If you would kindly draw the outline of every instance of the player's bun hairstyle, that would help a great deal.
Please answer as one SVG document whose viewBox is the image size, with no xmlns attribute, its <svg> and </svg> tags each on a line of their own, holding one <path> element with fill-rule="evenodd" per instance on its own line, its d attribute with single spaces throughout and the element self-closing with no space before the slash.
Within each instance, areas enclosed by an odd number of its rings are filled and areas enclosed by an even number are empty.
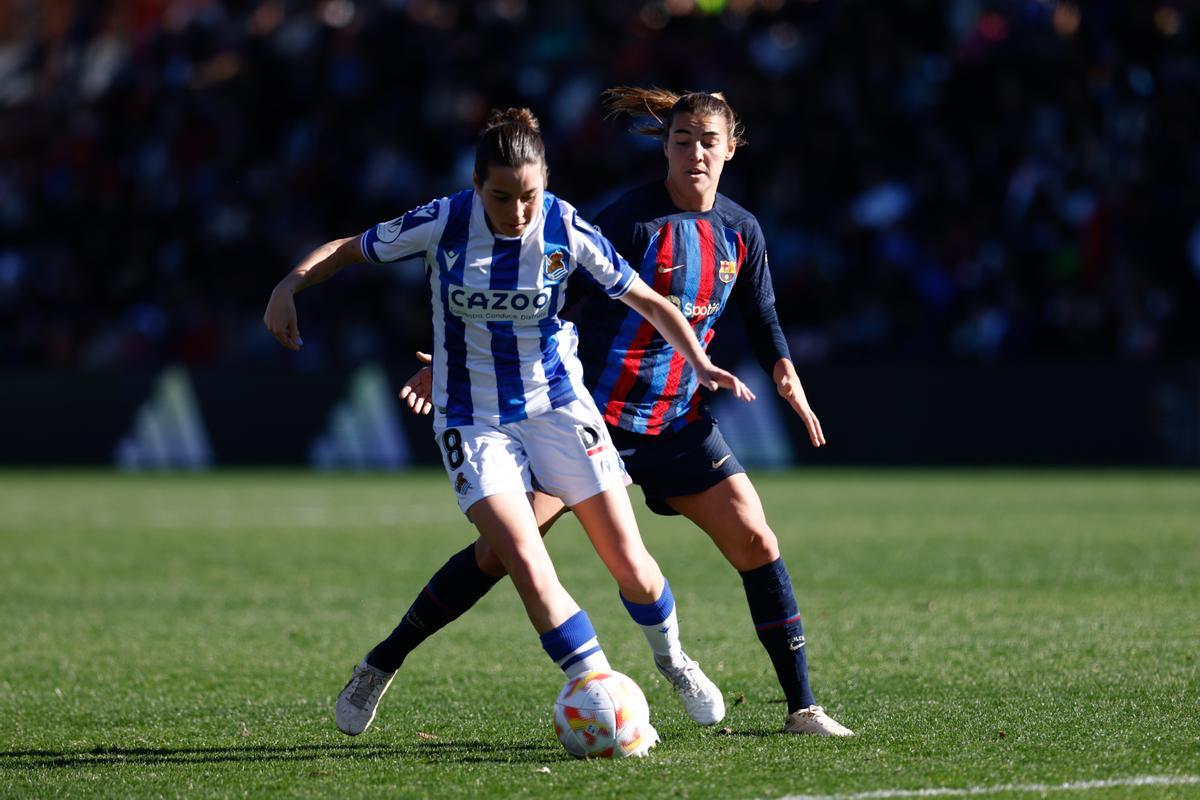
<svg viewBox="0 0 1200 800">
<path fill-rule="evenodd" d="M 540 123 L 529 108 L 509 108 L 504 110 L 493 109 L 480 136 L 475 157 L 475 172 L 480 182 L 486 180 L 490 165 L 517 167 L 529 164 L 545 164 L 545 147 L 540 132 Z"/>
<path fill-rule="evenodd" d="M 604 106 L 610 115 L 625 114 L 632 117 L 648 116 L 653 119 L 652 123 L 636 125 L 630 130 L 640 134 L 662 138 L 669 135 L 670 125 L 676 113 L 686 113 L 697 115 L 723 117 L 726 121 L 730 143 L 735 146 L 742 146 L 746 144 L 744 127 L 722 93 L 688 92 L 681 95 L 661 88 L 613 87 L 603 93 Z"/>
</svg>

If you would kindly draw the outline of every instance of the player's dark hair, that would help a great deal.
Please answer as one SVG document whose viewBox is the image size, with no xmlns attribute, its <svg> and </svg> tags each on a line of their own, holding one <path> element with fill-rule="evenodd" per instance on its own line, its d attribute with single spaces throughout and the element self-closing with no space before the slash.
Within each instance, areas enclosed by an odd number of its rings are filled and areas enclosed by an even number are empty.
<svg viewBox="0 0 1200 800">
<path fill-rule="evenodd" d="M 480 182 L 486 180 L 490 165 L 517 167 L 529 164 L 540 164 L 545 166 L 545 147 L 540 132 L 540 123 L 529 108 L 509 108 L 504 110 L 493 109 L 480 136 L 475 156 L 475 172 Z"/>
<path fill-rule="evenodd" d="M 720 116 L 726 120 L 730 143 L 735 146 L 742 146 L 746 144 L 744 127 L 732 108 L 721 93 L 687 92 L 681 95 L 661 88 L 615 87 L 603 92 L 604 106 L 610 115 L 625 114 L 635 118 L 649 116 L 654 122 L 634 126 L 631 130 L 640 134 L 663 138 L 668 136 L 674 116 L 679 113 L 708 116 Z"/>
</svg>

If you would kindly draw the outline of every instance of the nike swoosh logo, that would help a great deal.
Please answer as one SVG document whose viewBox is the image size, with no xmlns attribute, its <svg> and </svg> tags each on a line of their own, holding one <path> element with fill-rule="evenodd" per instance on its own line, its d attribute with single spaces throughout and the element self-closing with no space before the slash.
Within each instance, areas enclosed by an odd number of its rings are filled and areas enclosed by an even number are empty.
<svg viewBox="0 0 1200 800">
<path fill-rule="evenodd" d="M 686 266 L 685 264 L 679 264 L 669 268 L 660 266 L 657 271 L 661 274 L 664 273 L 668 273 Z"/>
<path fill-rule="evenodd" d="M 624 457 L 632 456 L 636 452 L 636 448 L 632 449 L 624 450 L 617 450 L 619 456 Z"/>
<path fill-rule="evenodd" d="M 727 454 L 727 455 L 718 460 L 711 461 L 711 465 L 712 469 L 717 469 L 721 467 L 731 456 L 731 454 Z"/>
</svg>

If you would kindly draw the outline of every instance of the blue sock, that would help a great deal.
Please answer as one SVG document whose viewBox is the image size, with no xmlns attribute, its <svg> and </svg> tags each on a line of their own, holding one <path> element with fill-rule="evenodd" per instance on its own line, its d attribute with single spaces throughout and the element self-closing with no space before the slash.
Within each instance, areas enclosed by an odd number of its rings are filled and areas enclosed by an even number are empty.
<svg viewBox="0 0 1200 800">
<path fill-rule="evenodd" d="M 790 579 L 782 557 L 769 564 L 741 573 L 745 591 L 755 629 L 772 662 L 780 684 L 786 695 L 789 713 L 813 705 L 815 701 L 809 684 L 805 648 L 805 640 L 801 620 Z"/>
<path fill-rule="evenodd" d="M 675 603 L 669 583 L 664 578 L 664 587 L 659 597 L 650 603 L 642 604 L 630 602 L 622 594 L 621 599 L 631 617 L 641 628 L 651 648 L 656 662 L 665 667 L 682 667 L 686 662 L 686 657 L 681 649 Z"/>
<path fill-rule="evenodd" d="M 378 644 L 366 657 L 367 664 L 387 672 L 393 672 L 400 667 L 407 655 L 428 637 L 466 612 L 500 580 L 483 572 L 476 563 L 473 543 L 449 559 L 433 576 L 412 604 L 399 624 L 386 639 Z"/>
<path fill-rule="evenodd" d="M 607 671 L 611 669 L 599 643 L 594 629 L 586 612 L 580 610 L 559 626 L 540 635 L 541 644 L 549 656 L 563 671 L 569 679 L 590 671 Z"/>
</svg>

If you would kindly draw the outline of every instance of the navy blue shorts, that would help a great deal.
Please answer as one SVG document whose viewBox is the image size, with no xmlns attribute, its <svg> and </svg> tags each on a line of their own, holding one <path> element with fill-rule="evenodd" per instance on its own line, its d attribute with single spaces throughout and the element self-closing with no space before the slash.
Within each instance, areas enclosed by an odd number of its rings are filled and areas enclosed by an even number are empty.
<svg viewBox="0 0 1200 800">
<path fill-rule="evenodd" d="M 612 439 L 632 481 L 642 488 L 647 506 L 659 515 L 678 515 L 666 502 L 667 498 L 700 493 L 733 475 L 745 472 L 725 441 L 714 419 L 706 417 L 679 430 L 655 435 L 636 434 L 609 426 Z"/>
</svg>

